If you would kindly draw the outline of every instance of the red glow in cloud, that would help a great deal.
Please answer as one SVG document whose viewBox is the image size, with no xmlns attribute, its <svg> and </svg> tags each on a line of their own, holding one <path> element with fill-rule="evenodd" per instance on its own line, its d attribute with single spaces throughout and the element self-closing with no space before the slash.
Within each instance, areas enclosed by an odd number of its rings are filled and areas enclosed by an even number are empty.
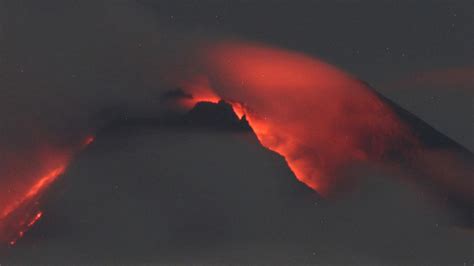
<svg viewBox="0 0 474 266">
<path fill-rule="evenodd" d="M 223 42 L 206 46 L 198 52 L 198 63 L 194 68 L 200 68 L 206 77 L 205 82 L 195 84 L 184 88 L 197 96 L 205 88 L 232 104 L 237 114 L 246 115 L 247 119 L 263 146 L 282 155 L 299 180 L 321 193 L 326 194 L 334 188 L 342 169 L 354 162 L 370 160 L 376 161 L 395 153 L 403 152 L 403 147 L 417 144 L 409 131 L 383 102 L 369 89 L 359 81 L 332 66 L 303 54 L 251 43 L 233 42 Z M 197 86 L 201 90 L 194 90 Z"/>
<path fill-rule="evenodd" d="M 188 89 L 193 92 L 192 98 L 183 98 L 179 100 L 179 104 L 184 107 L 189 109 L 193 107 L 197 102 L 206 102 L 219 103 L 220 97 L 216 95 L 216 93 L 211 90 L 209 81 L 207 77 L 203 75 L 198 75 L 200 76 L 195 76 L 188 80 L 180 81 L 180 86 Z"/>
<path fill-rule="evenodd" d="M 0 197 L 0 244 L 7 244 L 14 245 L 24 234 L 28 230 L 40 219 L 43 214 L 39 208 L 38 203 L 43 193 L 58 177 L 64 173 L 73 155 L 78 149 L 83 148 L 92 143 L 94 138 L 89 135 L 79 147 L 71 147 L 66 150 L 62 149 L 42 148 L 40 152 L 34 152 L 34 160 L 18 162 L 12 168 L 17 170 L 4 179 L 8 182 L 2 185 L 7 188 Z"/>
</svg>

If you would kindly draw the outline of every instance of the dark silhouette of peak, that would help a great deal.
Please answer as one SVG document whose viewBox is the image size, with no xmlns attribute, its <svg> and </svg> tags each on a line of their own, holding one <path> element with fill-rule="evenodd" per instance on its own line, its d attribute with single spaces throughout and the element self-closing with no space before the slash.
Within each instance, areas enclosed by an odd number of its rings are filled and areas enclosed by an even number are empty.
<svg viewBox="0 0 474 266">
<path fill-rule="evenodd" d="M 233 110 L 231 105 L 221 100 L 217 104 L 209 102 L 198 102 L 193 109 L 190 110 L 186 115 L 185 119 L 188 124 L 197 126 L 214 127 L 212 128 L 231 130 L 237 130 L 250 131 L 251 129 L 244 115 L 243 119 L 239 119 Z"/>
<path fill-rule="evenodd" d="M 463 146 L 442 133 L 418 117 L 383 95 L 379 93 L 365 81 L 360 81 L 365 85 L 370 88 L 373 93 L 381 100 L 390 107 L 395 114 L 404 122 L 409 126 L 412 132 L 421 142 L 424 145 L 428 148 L 437 149 L 444 149 L 451 150 L 457 152 L 461 154 L 465 157 L 469 159 L 473 159 L 474 157 L 472 152 Z"/>
</svg>

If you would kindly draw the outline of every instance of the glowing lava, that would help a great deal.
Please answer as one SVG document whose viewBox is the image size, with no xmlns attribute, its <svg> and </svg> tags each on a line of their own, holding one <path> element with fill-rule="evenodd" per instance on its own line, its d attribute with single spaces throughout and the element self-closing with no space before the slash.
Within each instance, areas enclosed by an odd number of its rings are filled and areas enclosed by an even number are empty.
<svg viewBox="0 0 474 266">
<path fill-rule="evenodd" d="M 33 199 L 42 191 L 52 183 L 59 175 L 63 174 L 66 168 L 65 164 L 58 167 L 52 170 L 44 176 L 39 177 L 37 182 L 19 199 L 6 207 L 2 212 L 0 216 L 0 221 L 6 217 L 20 206 Z"/>
<path fill-rule="evenodd" d="M 89 145 L 93 142 L 94 142 L 95 138 L 94 136 L 88 136 L 85 140 L 83 144 L 83 148 L 87 147 Z"/>
<path fill-rule="evenodd" d="M 13 245 L 42 217 L 43 213 L 39 208 L 39 201 L 44 191 L 61 175 L 66 171 L 67 166 L 72 158 L 74 153 L 78 148 L 72 146 L 68 152 L 52 152 L 49 148 L 49 155 L 44 157 L 40 156 L 36 158 L 41 158 L 45 161 L 38 163 L 47 165 L 42 168 L 49 168 L 46 173 L 33 178 L 28 178 L 24 180 L 35 180 L 25 191 L 21 192 L 11 193 L 9 198 L 1 202 L 0 217 L 0 243 L 6 243 Z M 79 148 L 80 149 L 85 147 L 94 141 L 94 137 L 90 136 L 83 141 Z M 23 188 L 20 186 L 15 186 L 15 184 L 9 184 L 18 189 Z"/>
</svg>

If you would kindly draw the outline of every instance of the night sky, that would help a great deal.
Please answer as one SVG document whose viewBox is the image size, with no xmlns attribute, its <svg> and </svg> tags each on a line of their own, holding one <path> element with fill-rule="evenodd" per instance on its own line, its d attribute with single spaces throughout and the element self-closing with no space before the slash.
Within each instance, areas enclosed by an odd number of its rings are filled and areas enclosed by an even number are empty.
<svg viewBox="0 0 474 266">
<path fill-rule="evenodd" d="M 66 169 L 54 182 L 8 216 L 0 214 L 0 264 L 86 263 L 135 264 L 141 263 L 256 264 L 388 265 L 413 264 L 468 265 L 473 264 L 472 183 L 474 140 L 474 2 L 466 0 L 448 1 L 292 1 L 288 0 L 262 1 L 191 1 L 133 0 L 67 1 L 0 0 L 0 212 L 57 164 Z M 366 84 L 393 102 L 377 97 L 384 106 L 389 106 L 420 140 L 421 151 L 406 149 L 413 142 L 402 138 L 379 160 L 343 164 L 342 178 L 346 178 L 330 196 L 313 190 L 297 179 L 290 158 L 276 153 L 275 148 L 263 141 L 258 128 L 251 129 L 252 116 L 239 118 L 228 103 L 202 104 L 194 108 L 181 103 L 212 99 L 200 92 L 200 84 L 176 83 L 175 79 L 195 81 L 193 75 L 215 71 L 224 81 L 213 84 L 222 97 L 249 99 L 249 106 L 263 112 L 274 100 L 291 114 L 305 117 L 301 121 L 324 120 L 305 107 L 315 103 L 301 100 L 302 107 L 285 105 L 299 98 L 278 99 L 278 90 L 266 98 L 253 98 L 251 84 L 248 91 L 235 89 L 230 72 L 214 61 L 212 70 L 200 58 L 212 57 L 214 51 L 196 48 L 228 39 L 238 44 L 228 57 L 237 61 L 247 42 L 270 53 L 269 60 L 278 66 L 279 58 L 305 66 L 297 55 L 312 56 L 346 71 L 350 76 L 334 76 L 357 89 L 343 88 L 345 93 L 316 103 L 357 102 L 367 99 L 356 91 Z M 306 128 L 295 130 L 285 117 L 269 116 L 271 129 L 281 131 L 271 136 L 280 141 L 303 143 L 294 161 L 326 155 L 307 143 L 319 133 L 305 134 Z M 24 223 L 39 209 L 42 215 L 15 243 L 1 243 L 15 220 Z M 322 125 L 357 124 L 350 114 L 362 110 L 350 105 L 347 112 Z M 363 128 L 376 120 L 377 127 L 405 137 L 403 129 L 391 128 L 389 118 L 361 122 Z M 349 147 L 336 154 L 343 157 L 352 152 Z M 267 79 L 262 83 L 262 90 L 273 83 Z M 279 139 L 299 133 L 296 139 Z M 298 76 L 298 70 L 287 69 Z"/>
</svg>

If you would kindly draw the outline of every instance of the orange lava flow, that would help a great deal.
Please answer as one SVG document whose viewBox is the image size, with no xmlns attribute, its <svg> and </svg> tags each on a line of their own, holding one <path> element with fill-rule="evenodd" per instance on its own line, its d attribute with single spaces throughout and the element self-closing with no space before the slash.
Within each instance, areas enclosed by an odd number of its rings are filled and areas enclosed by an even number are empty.
<svg viewBox="0 0 474 266">
<path fill-rule="evenodd" d="M 381 160 L 384 156 L 403 151 L 406 146 L 416 146 L 416 140 L 409 131 L 387 105 L 364 84 L 355 78 L 332 66 L 307 55 L 253 43 L 232 41 L 214 43 L 201 47 L 191 68 L 199 69 L 200 75 L 207 78 L 194 79 L 196 83 L 183 88 L 198 98 L 204 90 L 207 94 L 213 94 L 233 105 L 234 110 L 238 116 L 245 115 L 249 123 L 262 145 L 282 155 L 299 180 L 325 196 L 338 185 L 345 182 L 346 174 L 342 171 L 355 162 Z M 194 78 L 185 77 L 188 81 Z"/>
<path fill-rule="evenodd" d="M 58 167 L 52 170 L 44 176 L 39 177 L 37 182 L 33 185 L 31 187 L 20 199 L 7 206 L 2 212 L 0 216 L 0 220 L 6 217 L 24 203 L 29 201 L 34 198 L 42 191 L 52 183 L 59 175 L 63 174 L 66 168 L 65 164 Z"/>
<path fill-rule="evenodd" d="M 34 180 L 26 189 L 21 189 L 25 186 L 19 186 L 20 183 L 11 182 L 10 186 L 18 192 L 10 193 L 8 197 L 2 197 L 2 201 L 0 205 L 0 244 L 5 243 L 12 245 L 16 244 L 19 239 L 43 216 L 43 212 L 39 208 L 39 201 L 42 195 L 51 184 L 61 175 L 65 172 L 74 152 L 84 148 L 94 141 L 94 137 L 88 136 L 79 147 L 70 147 L 70 151 L 64 152 L 56 152 L 48 151 L 48 156 L 35 156 L 39 160 L 38 165 L 45 164 L 42 168 L 47 169 L 44 174 L 41 174 L 36 177 L 30 177 L 23 180 Z M 28 169 L 25 173 L 33 171 Z M 26 168 L 29 162 L 25 162 Z"/>
</svg>

